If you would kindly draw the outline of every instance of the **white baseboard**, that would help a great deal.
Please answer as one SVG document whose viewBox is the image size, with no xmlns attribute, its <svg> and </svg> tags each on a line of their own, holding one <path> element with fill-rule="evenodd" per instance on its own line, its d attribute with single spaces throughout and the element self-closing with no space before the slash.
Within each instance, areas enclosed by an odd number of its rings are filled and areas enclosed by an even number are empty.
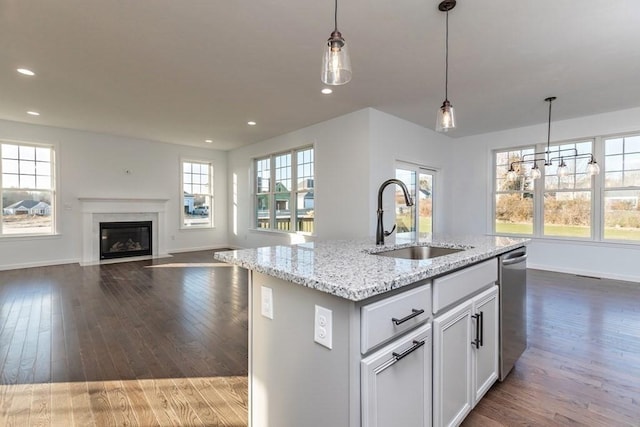
<svg viewBox="0 0 640 427">
<path fill-rule="evenodd" d="M 535 269 L 569 274 L 592 277 L 615 280 L 633 282 L 640 283 L 640 276 L 636 276 L 615 274 L 599 271 L 582 270 L 580 269 L 559 267 L 555 265 L 553 266 L 538 264 L 527 262 L 527 268 L 531 269 Z"/>
<path fill-rule="evenodd" d="M 14 264 L 0 265 L 0 271 L 6 270 L 10 270 L 28 268 L 43 267 L 55 265 L 71 264 L 80 262 L 80 259 L 67 259 L 65 260 L 55 260 L 34 262 L 22 263 Z"/>
<path fill-rule="evenodd" d="M 192 252 L 197 251 L 212 250 L 230 248 L 232 247 L 228 245 L 211 245 L 213 246 L 195 247 L 185 248 L 173 249 L 169 249 L 168 252 L 171 253 L 177 253 Z"/>
<path fill-rule="evenodd" d="M 137 261 L 148 260 L 152 259 L 169 258 L 173 256 L 167 253 L 167 254 L 150 255 L 133 257 L 126 257 L 109 259 L 103 260 L 99 260 L 88 262 L 84 262 L 80 261 L 79 264 L 84 267 L 85 266 L 99 265 L 119 263 Z"/>
</svg>

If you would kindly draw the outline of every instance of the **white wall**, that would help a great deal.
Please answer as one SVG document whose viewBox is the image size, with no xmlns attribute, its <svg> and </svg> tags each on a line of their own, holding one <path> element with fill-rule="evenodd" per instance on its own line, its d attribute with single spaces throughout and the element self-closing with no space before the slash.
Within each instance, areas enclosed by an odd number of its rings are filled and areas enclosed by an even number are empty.
<svg viewBox="0 0 640 427">
<path fill-rule="evenodd" d="M 252 230 L 251 169 L 254 158 L 310 144 L 315 146 L 316 186 L 315 190 L 316 222 L 316 239 L 331 239 L 371 238 L 375 235 L 377 194 L 379 185 L 387 179 L 395 176 L 396 159 L 431 166 L 443 170 L 440 177 L 444 186 L 446 182 L 446 171 L 449 159 L 449 138 L 409 122 L 376 110 L 368 108 L 284 135 L 229 152 L 230 181 L 235 176 L 238 182 L 237 214 L 234 214 L 234 195 L 230 193 L 230 245 L 237 247 L 252 247 L 289 243 L 306 238 L 278 233 Z M 385 209 L 388 213 L 384 224 L 392 224 L 393 200 L 394 190 L 388 190 L 385 194 Z M 437 209 L 444 211 L 447 205 L 446 192 L 442 190 L 443 202 Z M 444 213 L 440 212 L 443 230 L 447 223 Z"/>
<path fill-rule="evenodd" d="M 542 143 L 546 143 L 547 122 L 539 125 L 457 139 L 453 144 L 453 165 L 449 187 L 453 196 L 453 203 L 450 211 L 455 231 L 461 234 L 485 234 L 491 232 L 492 163 L 491 150 L 500 148 Z M 535 239 L 530 248 L 529 267 L 543 269 L 624 280 L 640 281 L 640 247 L 622 244 L 586 243 L 548 239 Z M 640 131 L 640 108 L 621 111 L 562 121 L 552 122 L 551 136 L 552 142 L 587 137 Z"/>
<path fill-rule="evenodd" d="M 0 269 L 71 262 L 77 262 L 81 256 L 82 228 L 78 197 L 155 198 L 167 199 L 167 249 L 172 252 L 227 246 L 227 152 L 85 132 L 6 121 L 0 121 L 0 139 L 4 140 L 53 144 L 57 145 L 58 178 L 58 236 L 15 238 L 0 238 Z M 180 158 L 209 160 L 213 163 L 215 171 L 215 228 L 204 230 L 180 230 Z M 129 169 L 133 173 L 125 174 L 124 169 Z"/>
<path fill-rule="evenodd" d="M 371 161 L 370 184 L 369 192 L 371 196 L 370 213 L 370 229 L 375 233 L 376 222 L 374 213 L 377 207 L 377 194 L 379 185 L 387 179 L 395 176 L 396 161 L 401 161 L 429 167 L 437 170 L 437 180 L 434 192 L 434 232 L 449 233 L 452 225 L 446 213 L 450 211 L 451 195 L 447 189 L 449 185 L 449 179 L 452 139 L 447 136 L 430 130 L 388 114 L 372 109 L 370 124 Z M 383 201 L 383 208 L 385 212 L 385 229 L 391 228 L 392 220 L 387 219 L 386 213 L 394 211 L 394 189 L 387 189 L 384 194 Z"/>
<path fill-rule="evenodd" d="M 237 178 L 237 204 L 234 200 L 233 190 L 229 196 L 229 243 L 235 247 L 253 247 L 283 244 L 305 240 L 304 237 L 282 233 L 252 230 L 253 225 L 252 176 L 252 162 L 254 158 L 308 145 L 314 145 L 315 163 L 315 181 L 314 202 L 316 218 L 322 218 L 316 222 L 316 237 L 324 239 L 330 239 L 368 236 L 367 223 L 364 216 L 369 205 L 368 183 L 369 163 L 368 128 L 369 110 L 365 109 L 298 130 L 287 134 L 228 152 L 230 182 Z"/>
</svg>

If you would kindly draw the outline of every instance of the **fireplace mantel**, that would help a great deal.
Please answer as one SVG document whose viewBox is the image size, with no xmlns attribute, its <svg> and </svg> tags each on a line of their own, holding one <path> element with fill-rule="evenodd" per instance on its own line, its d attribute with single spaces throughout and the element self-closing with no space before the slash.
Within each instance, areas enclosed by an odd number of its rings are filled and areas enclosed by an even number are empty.
<svg viewBox="0 0 640 427">
<path fill-rule="evenodd" d="M 153 229 L 152 250 L 154 258 L 169 256 L 166 247 L 166 206 L 169 199 L 147 198 L 120 198 L 80 197 L 79 199 L 83 220 L 82 243 L 82 256 L 81 265 L 99 264 L 99 223 L 110 221 L 151 221 Z"/>
</svg>

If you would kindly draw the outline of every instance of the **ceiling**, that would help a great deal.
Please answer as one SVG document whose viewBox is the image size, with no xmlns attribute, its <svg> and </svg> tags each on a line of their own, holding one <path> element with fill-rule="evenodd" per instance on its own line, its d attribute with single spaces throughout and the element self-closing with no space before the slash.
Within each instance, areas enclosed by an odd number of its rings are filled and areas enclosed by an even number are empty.
<svg viewBox="0 0 640 427">
<path fill-rule="evenodd" d="M 445 15 L 437 10 L 438 0 L 339 0 L 338 27 L 349 44 L 354 78 L 347 85 L 335 87 L 333 95 L 321 95 L 320 67 L 323 46 L 333 28 L 333 1 L 289 0 L 111 0 L 0 0 L 0 119 L 32 123 L 226 150 L 270 138 L 366 107 L 372 107 L 432 129 L 435 124 L 436 111 L 444 99 L 444 43 Z M 554 121 L 640 106 L 640 3 L 636 0 L 460 0 L 450 15 L 450 55 L 449 98 L 456 110 L 458 127 L 448 135 L 459 137 L 546 122 L 547 107 L 544 98 L 555 94 Z M 35 70 L 36 77 L 26 77 L 14 71 L 20 66 Z M 27 110 L 38 110 L 40 117 L 26 115 Z M 247 126 L 249 119 L 257 122 L 257 126 Z"/>
</svg>

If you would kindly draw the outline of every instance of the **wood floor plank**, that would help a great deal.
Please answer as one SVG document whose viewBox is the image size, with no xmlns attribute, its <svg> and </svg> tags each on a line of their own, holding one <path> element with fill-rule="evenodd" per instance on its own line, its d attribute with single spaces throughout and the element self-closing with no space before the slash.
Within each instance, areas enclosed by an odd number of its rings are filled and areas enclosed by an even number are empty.
<svg viewBox="0 0 640 427">
<path fill-rule="evenodd" d="M 52 388 L 50 383 L 45 383 L 43 384 L 34 384 L 33 383 L 29 425 L 35 427 L 43 427 L 51 425 Z"/>
<path fill-rule="evenodd" d="M 68 383 L 71 401 L 73 425 L 78 426 L 91 426 L 98 424 L 91 407 L 91 401 L 89 397 L 88 383 L 83 381 L 84 382 L 72 382 Z"/>
<path fill-rule="evenodd" d="M 51 421 L 50 425 L 54 427 L 66 427 L 74 425 L 73 416 L 72 394 L 69 382 L 54 382 L 50 384 L 51 406 Z"/>
</svg>

